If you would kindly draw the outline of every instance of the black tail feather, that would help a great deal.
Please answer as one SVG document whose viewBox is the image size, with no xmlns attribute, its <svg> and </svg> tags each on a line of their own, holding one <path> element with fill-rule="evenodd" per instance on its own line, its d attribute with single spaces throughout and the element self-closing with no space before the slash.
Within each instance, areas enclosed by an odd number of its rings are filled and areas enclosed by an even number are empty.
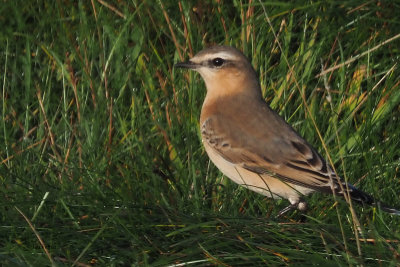
<svg viewBox="0 0 400 267">
<path fill-rule="evenodd" d="M 397 209 L 392 207 L 388 206 L 385 204 L 381 202 L 377 202 L 377 206 L 381 208 L 380 209 L 390 214 L 397 215 L 399 215 L 400 217 L 400 210 Z"/>
<path fill-rule="evenodd" d="M 375 201 L 373 197 L 366 193 L 349 184 L 349 188 L 350 194 L 351 199 L 361 205 L 365 204 L 378 207 L 383 211 L 384 211 L 390 214 L 396 215 L 400 215 L 400 210 L 389 206 L 379 201 Z"/>
</svg>

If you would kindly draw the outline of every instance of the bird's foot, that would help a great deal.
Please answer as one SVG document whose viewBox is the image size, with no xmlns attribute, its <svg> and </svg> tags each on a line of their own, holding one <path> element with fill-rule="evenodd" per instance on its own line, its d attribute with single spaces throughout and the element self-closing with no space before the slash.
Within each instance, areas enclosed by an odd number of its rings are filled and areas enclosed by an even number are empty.
<svg viewBox="0 0 400 267">
<path fill-rule="evenodd" d="M 303 211 L 307 210 L 307 203 L 304 201 L 300 201 L 296 203 L 293 203 L 289 205 L 280 211 L 276 217 L 276 218 L 280 218 L 281 217 L 288 212 L 295 209 L 299 209 L 298 210 L 303 212 Z"/>
</svg>

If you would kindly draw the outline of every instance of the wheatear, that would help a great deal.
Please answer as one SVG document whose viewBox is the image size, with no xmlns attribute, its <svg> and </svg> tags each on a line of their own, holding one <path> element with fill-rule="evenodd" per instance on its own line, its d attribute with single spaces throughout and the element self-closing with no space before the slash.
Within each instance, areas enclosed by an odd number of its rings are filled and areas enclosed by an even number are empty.
<svg viewBox="0 0 400 267">
<path fill-rule="evenodd" d="M 260 85 L 256 73 L 247 58 L 237 49 L 227 46 L 214 46 L 201 51 L 187 62 L 177 63 L 174 67 L 191 69 L 199 72 L 206 84 L 207 92 L 201 113 L 200 122 L 202 141 L 209 158 L 224 174 L 236 183 L 268 197 L 288 199 L 291 205 L 282 211 L 282 213 L 293 208 L 303 210 L 307 207 L 301 197 L 317 191 L 339 195 L 348 194 L 355 202 L 373 205 L 379 204 L 382 210 L 394 214 L 400 215 L 400 211 L 377 202 L 371 196 L 359 190 L 352 185 L 344 183 L 335 173 L 332 168 L 307 141 L 306 141 L 281 117 L 269 107 L 262 97 Z"/>
</svg>

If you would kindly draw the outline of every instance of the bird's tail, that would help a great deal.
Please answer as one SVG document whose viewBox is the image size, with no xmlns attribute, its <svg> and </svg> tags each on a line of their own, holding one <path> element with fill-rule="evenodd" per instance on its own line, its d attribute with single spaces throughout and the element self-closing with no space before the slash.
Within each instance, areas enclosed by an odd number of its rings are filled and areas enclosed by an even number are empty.
<svg viewBox="0 0 400 267">
<path fill-rule="evenodd" d="M 400 215 L 400 210 L 397 209 L 392 207 L 388 206 L 385 204 L 381 202 L 377 202 L 377 206 L 379 206 L 381 210 L 382 210 L 390 214 L 396 215 Z"/>
<path fill-rule="evenodd" d="M 376 201 L 373 197 L 366 193 L 358 189 L 349 183 L 348 185 L 351 199 L 359 204 L 365 204 L 379 207 L 381 210 L 394 215 L 400 215 L 400 210 L 389 206 L 379 201 Z"/>
</svg>

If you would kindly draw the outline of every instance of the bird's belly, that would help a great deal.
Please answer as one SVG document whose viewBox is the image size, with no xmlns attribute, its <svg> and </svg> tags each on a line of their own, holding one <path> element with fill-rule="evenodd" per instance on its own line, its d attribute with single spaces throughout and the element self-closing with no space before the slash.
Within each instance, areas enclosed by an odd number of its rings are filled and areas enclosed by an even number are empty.
<svg viewBox="0 0 400 267">
<path fill-rule="evenodd" d="M 203 143 L 206 151 L 209 157 L 222 173 L 236 183 L 260 194 L 264 195 L 271 198 L 279 199 L 281 198 L 288 199 L 292 204 L 297 203 L 302 195 L 306 195 L 314 191 L 313 190 L 302 186 L 286 183 L 278 179 L 265 174 L 259 174 L 246 169 L 237 164 L 234 164 L 226 160 L 213 149 L 204 141 Z"/>
</svg>

